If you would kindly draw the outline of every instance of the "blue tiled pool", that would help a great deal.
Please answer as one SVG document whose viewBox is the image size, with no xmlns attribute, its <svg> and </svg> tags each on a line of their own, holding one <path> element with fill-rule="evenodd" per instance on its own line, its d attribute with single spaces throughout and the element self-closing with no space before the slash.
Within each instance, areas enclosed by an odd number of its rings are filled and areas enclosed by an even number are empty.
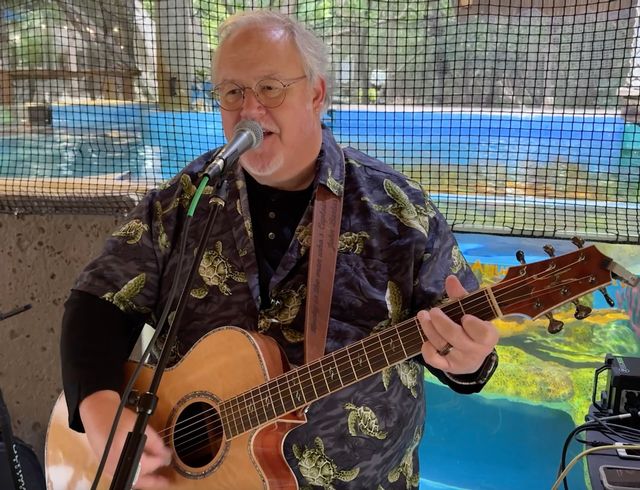
<svg viewBox="0 0 640 490">
<path fill-rule="evenodd" d="M 431 163 L 463 165 L 469 164 L 515 166 L 524 162 L 555 163 L 580 163 L 591 171 L 615 172 L 619 166 L 640 166 L 640 159 L 629 145 L 628 134 L 635 134 L 635 126 L 627 123 L 618 115 L 514 114 L 482 112 L 440 111 L 386 112 L 354 110 L 333 110 L 324 119 L 342 143 L 354 145 L 393 164 L 404 165 Z M 211 148 L 224 143 L 219 112 L 166 112 L 142 104 L 98 105 L 70 105 L 53 106 L 53 126 L 37 134 L 12 133 L 0 135 L 0 176 L 10 176 L 27 172 L 40 176 L 79 176 L 128 171 L 141 177 L 162 179 L 171 176 L 196 156 Z M 32 154 L 38 158 L 28 158 Z"/>
</svg>

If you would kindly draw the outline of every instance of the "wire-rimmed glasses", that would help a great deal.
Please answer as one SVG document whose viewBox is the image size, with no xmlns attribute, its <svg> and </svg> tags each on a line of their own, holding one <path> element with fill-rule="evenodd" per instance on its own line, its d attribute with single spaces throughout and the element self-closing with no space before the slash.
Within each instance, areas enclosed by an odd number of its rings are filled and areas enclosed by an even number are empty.
<svg viewBox="0 0 640 490">
<path fill-rule="evenodd" d="M 239 110 L 242 107 L 245 95 L 245 90 L 249 89 L 253 91 L 259 103 L 265 107 L 270 108 L 274 108 L 279 106 L 283 103 L 286 96 L 286 89 L 293 84 L 306 78 L 306 74 L 285 82 L 274 78 L 266 78 L 257 82 L 253 88 L 240 86 L 239 84 L 232 82 L 223 82 L 215 86 L 212 92 L 212 96 L 217 105 L 223 109 L 229 111 Z"/>
</svg>

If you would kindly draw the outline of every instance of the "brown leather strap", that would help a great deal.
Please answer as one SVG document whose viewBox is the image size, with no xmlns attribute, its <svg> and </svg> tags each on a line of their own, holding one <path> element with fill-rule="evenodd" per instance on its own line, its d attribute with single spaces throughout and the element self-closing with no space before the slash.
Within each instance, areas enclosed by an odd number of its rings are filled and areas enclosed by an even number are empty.
<svg viewBox="0 0 640 490">
<path fill-rule="evenodd" d="M 324 355 L 337 256 L 342 210 L 342 197 L 334 194 L 323 185 L 318 185 L 314 205 L 312 231 L 308 273 L 305 324 L 305 363 L 309 362 L 319 358 Z"/>
</svg>

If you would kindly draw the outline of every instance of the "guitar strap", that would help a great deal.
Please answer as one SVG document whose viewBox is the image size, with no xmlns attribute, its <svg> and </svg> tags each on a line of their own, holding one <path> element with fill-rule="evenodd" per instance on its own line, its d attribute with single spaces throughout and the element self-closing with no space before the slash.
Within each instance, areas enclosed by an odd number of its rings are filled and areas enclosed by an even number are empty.
<svg viewBox="0 0 640 490">
<path fill-rule="evenodd" d="M 305 364 L 324 356 L 338 248 L 339 236 L 342 212 L 342 196 L 336 196 L 323 185 L 318 185 L 314 204 L 308 276 L 307 281 L 307 296 L 305 310 Z"/>
<path fill-rule="evenodd" d="M 21 462 L 13 436 L 10 419 L 7 407 L 3 399 L 1 390 L 0 392 L 0 432 L 4 440 L 5 447 L 9 472 L 13 481 L 13 488 L 16 490 L 26 490 L 22 469 Z"/>
</svg>

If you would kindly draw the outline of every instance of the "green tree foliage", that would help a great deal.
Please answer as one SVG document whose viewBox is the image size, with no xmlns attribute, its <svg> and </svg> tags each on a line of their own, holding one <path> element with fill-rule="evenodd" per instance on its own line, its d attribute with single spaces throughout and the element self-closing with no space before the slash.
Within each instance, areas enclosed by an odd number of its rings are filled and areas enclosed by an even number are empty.
<svg viewBox="0 0 640 490">
<path fill-rule="evenodd" d="M 633 57 L 633 11 L 568 12 L 560 16 L 529 8 L 511 9 L 510 15 L 487 13 L 478 8 L 471 12 L 457 6 L 453 0 L 400 1 L 396 0 L 193 0 L 194 10 L 212 49 L 217 48 L 217 27 L 231 14 L 249 8 L 272 8 L 296 16 L 318 32 L 330 45 L 338 102 L 359 103 L 369 102 L 424 105 L 483 106 L 506 108 L 577 107 L 607 108 L 618 106 L 617 90 L 625 83 Z M 65 20 L 57 0 L 5 0 L 4 12 L 13 12 L 4 27 L 10 44 L 11 67 L 49 67 L 57 62 L 60 43 L 55 41 Z M 68 0 L 65 11 L 80 8 L 82 1 Z M 153 13 L 156 0 L 142 0 L 145 9 Z"/>
<path fill-rule="evenodd" d="M 26 69 L 31 68 L 42 68 L 55 66 L 60 56 L 59 47 L 60 43 L 56 41 L 56 35 L 60 30 L 64 22 L 64 16 L 55 3 L 43 2 L 33 2 L 29 4 L 14 2 L 10 11 L 13 21 L 8 24 L 9 51 L 9 67 Z"/>
</svg>

